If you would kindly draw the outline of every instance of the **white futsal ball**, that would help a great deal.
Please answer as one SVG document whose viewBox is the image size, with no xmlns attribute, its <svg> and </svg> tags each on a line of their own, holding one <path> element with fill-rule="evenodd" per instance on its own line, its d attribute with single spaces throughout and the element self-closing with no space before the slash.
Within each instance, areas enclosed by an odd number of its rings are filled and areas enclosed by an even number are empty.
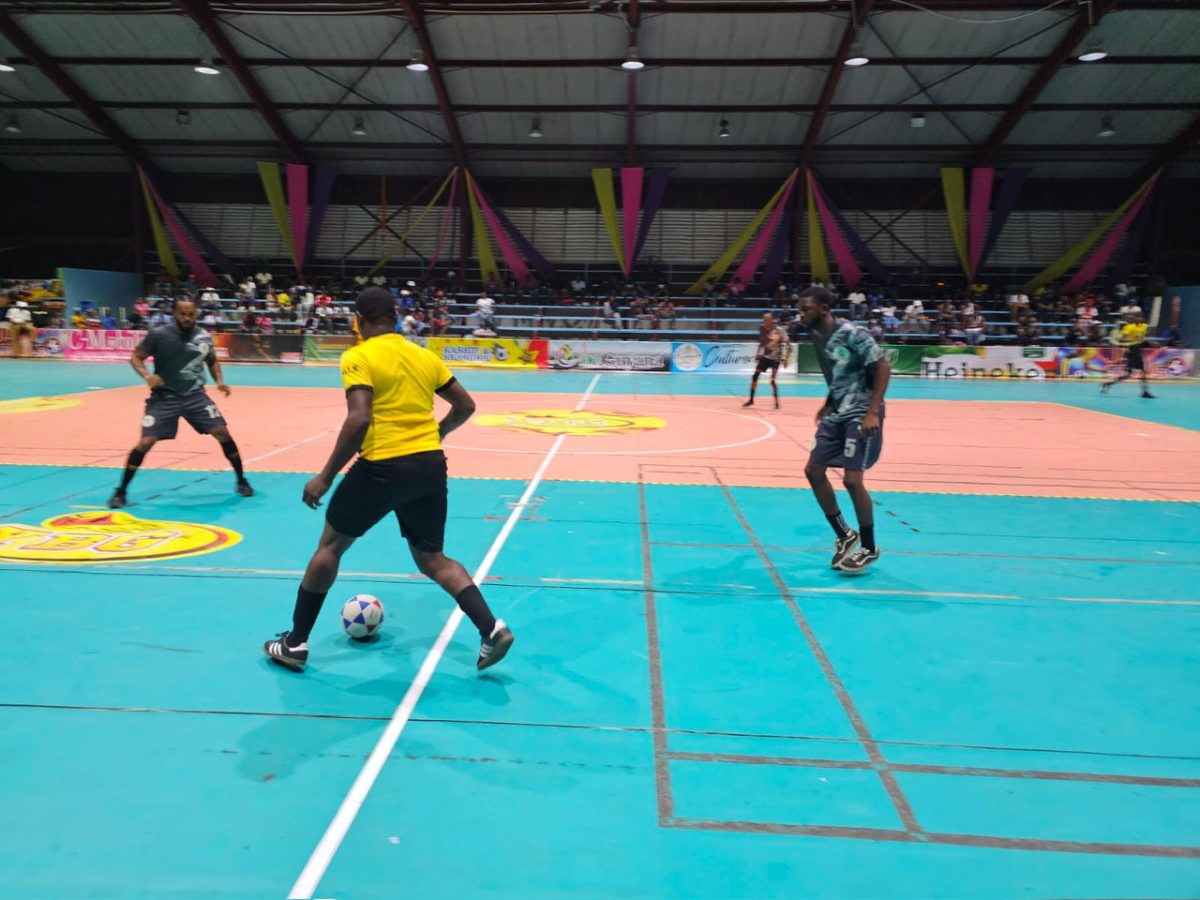
<svg viewBox="0 0 1200 900">
<path fill-rule="evenodd" d="M 362 641 L 371 637 L 379 630 L 384 619 L 384 607 L 377 597 L 367 594 L 358 594 L 347 600 L 342 609 L 342 625 L 347 634 L 353 639 Z"/>
</svg>

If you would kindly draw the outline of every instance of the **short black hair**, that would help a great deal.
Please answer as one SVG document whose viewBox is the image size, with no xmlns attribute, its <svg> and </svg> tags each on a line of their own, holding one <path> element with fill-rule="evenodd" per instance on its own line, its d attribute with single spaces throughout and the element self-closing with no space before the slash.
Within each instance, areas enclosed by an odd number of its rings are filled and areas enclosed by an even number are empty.
<svg viewBox="0 0 1200 900">
<path fill-rule="evenodd" d="M 396 300 L 387 289 L 380 287 L 369 287 L 360 292 L 356 299 L 355 306 L 356 311 L 367 323 L 374 324 L 395 322 L 397 306 Z"/>
<path fill-rule="evenodd" d="M 817 286 L 811 286 L 799 294 L 800 299 L 807 297 L 812 299 L 821 305 L 831 309 L 834 304 L 835 298 L 832 292 L 825 287 Z"/>
</svg>

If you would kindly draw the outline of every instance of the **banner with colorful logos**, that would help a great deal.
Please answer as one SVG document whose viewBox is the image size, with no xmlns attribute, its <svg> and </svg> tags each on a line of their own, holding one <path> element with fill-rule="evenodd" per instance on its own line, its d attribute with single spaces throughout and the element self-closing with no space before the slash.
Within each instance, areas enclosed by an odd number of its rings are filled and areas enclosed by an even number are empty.
<svg viewBox="0 0 1200 900">
<path fill-rule="evenodd" d="M 358 338 L 353 335 L 307 335 L 304 340 L 304 361 L 308 363 L 321 364 L 337 364 L 340 360 L 341 354 L 357 343 Z"/>
<path fill-rule="evenodd" d="M 670 372 L 672 344 L 648 341 L 575 341 L 549 340 L 548 366 L 557 370 L 579 369 L 584 370 L 648 372 Z"/>
<path fill-rule="evenodd" d="M 427 347 L 451 367 L 548 368 L 548 342 L 544 339 L 473 338 L 431 337 L 427 339 Z"/>
<path fill-rule="evenodd" d="M 700 374 L 728 374 L 751 373 L 755 370 L 758 354 L 758 343 L 677 342 L 673 344 L 671 354 L 671 371 L 677 373 Z"/>
</svg>

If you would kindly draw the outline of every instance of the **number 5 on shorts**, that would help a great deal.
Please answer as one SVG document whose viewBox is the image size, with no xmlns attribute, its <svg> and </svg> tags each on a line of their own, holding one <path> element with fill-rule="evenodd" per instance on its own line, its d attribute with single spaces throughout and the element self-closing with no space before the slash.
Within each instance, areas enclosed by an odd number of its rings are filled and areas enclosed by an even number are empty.
<svg viewBox="0 0 1200 900">
<path fill-rule="evenodd" d="M 857 439 L 853 436 L 845 438 L 843 454 L 846 458 L 854 457 L 857 449 Z"/>
</svg>

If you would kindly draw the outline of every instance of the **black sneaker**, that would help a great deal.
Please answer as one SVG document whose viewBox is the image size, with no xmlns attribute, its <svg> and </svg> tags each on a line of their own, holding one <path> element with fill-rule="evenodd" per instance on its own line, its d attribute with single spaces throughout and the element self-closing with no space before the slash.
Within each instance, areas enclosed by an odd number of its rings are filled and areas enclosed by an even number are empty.
<svg viewBox="0 0 1200 900">
<path fill-rule="evenodd" d="M 742 408 L 754 406 L 754 398 L 750 398 L 742 404 Z"/>
<path fill-rule="evenodd" d="M 1147 399 L 1156 399 L 1155 395 L 1152 394 L 1148 391 L 1144 391 L 1141 395 L 1142 398 Z"/>
<path fill-rule="evenodd" d="M 127 498 L 125 492 L 117 489 L 107 502 L 109 508 L 117 509 L 125 507 L 127 504 Z"/>
<path fill-rule="evenodd" d="M 236 489 L 237 494 L 244 497 L 250 497 L 254 495 L 254 491 L 250 484 L 244 479 L 237 482 Z"/>
<path fill-rule="evenodd" d="M 837 538 L 835 542 L 835 550 L 829 566 L 833 569 L 840 569 L 843 563 L 851 554 L 859 541 L 859 536 L 857 532 L 851 531 L 845 536 Z"/>
<path fill-rule="evenodd" d="M 264 653 L 274 662 L 285 667 L 298 672 L 303 671 L 308 658 L 308 644 L 305 642 L 295 647 L 288 646 L 287 639 L 289 632 L 285 631 L 279 634 L 277 639 L 265 642 L 263 646 Z"/>
<path fill-rule="evenodd" d="M 842 562 L 838 569 L 844 574 L 854 576 L 864 573 L 873 562 L 879 559 L 880 553 L 878 547 L 870 550 L 861 547 Z"/>
<path fill-rule="evenodd" d="M 1107 382 L 1101 383 L 1100 394 L 1107 394 L 1113 383 Z"/>
<path fill-rule="evenodd" d="M 516 639 L 503 620 L 497 620 L 494 629 L 489 637 L 482 640 L 477 661 L 477 669 L 482 670 L 494 665 L 503 659 Z"/>
</svg>

